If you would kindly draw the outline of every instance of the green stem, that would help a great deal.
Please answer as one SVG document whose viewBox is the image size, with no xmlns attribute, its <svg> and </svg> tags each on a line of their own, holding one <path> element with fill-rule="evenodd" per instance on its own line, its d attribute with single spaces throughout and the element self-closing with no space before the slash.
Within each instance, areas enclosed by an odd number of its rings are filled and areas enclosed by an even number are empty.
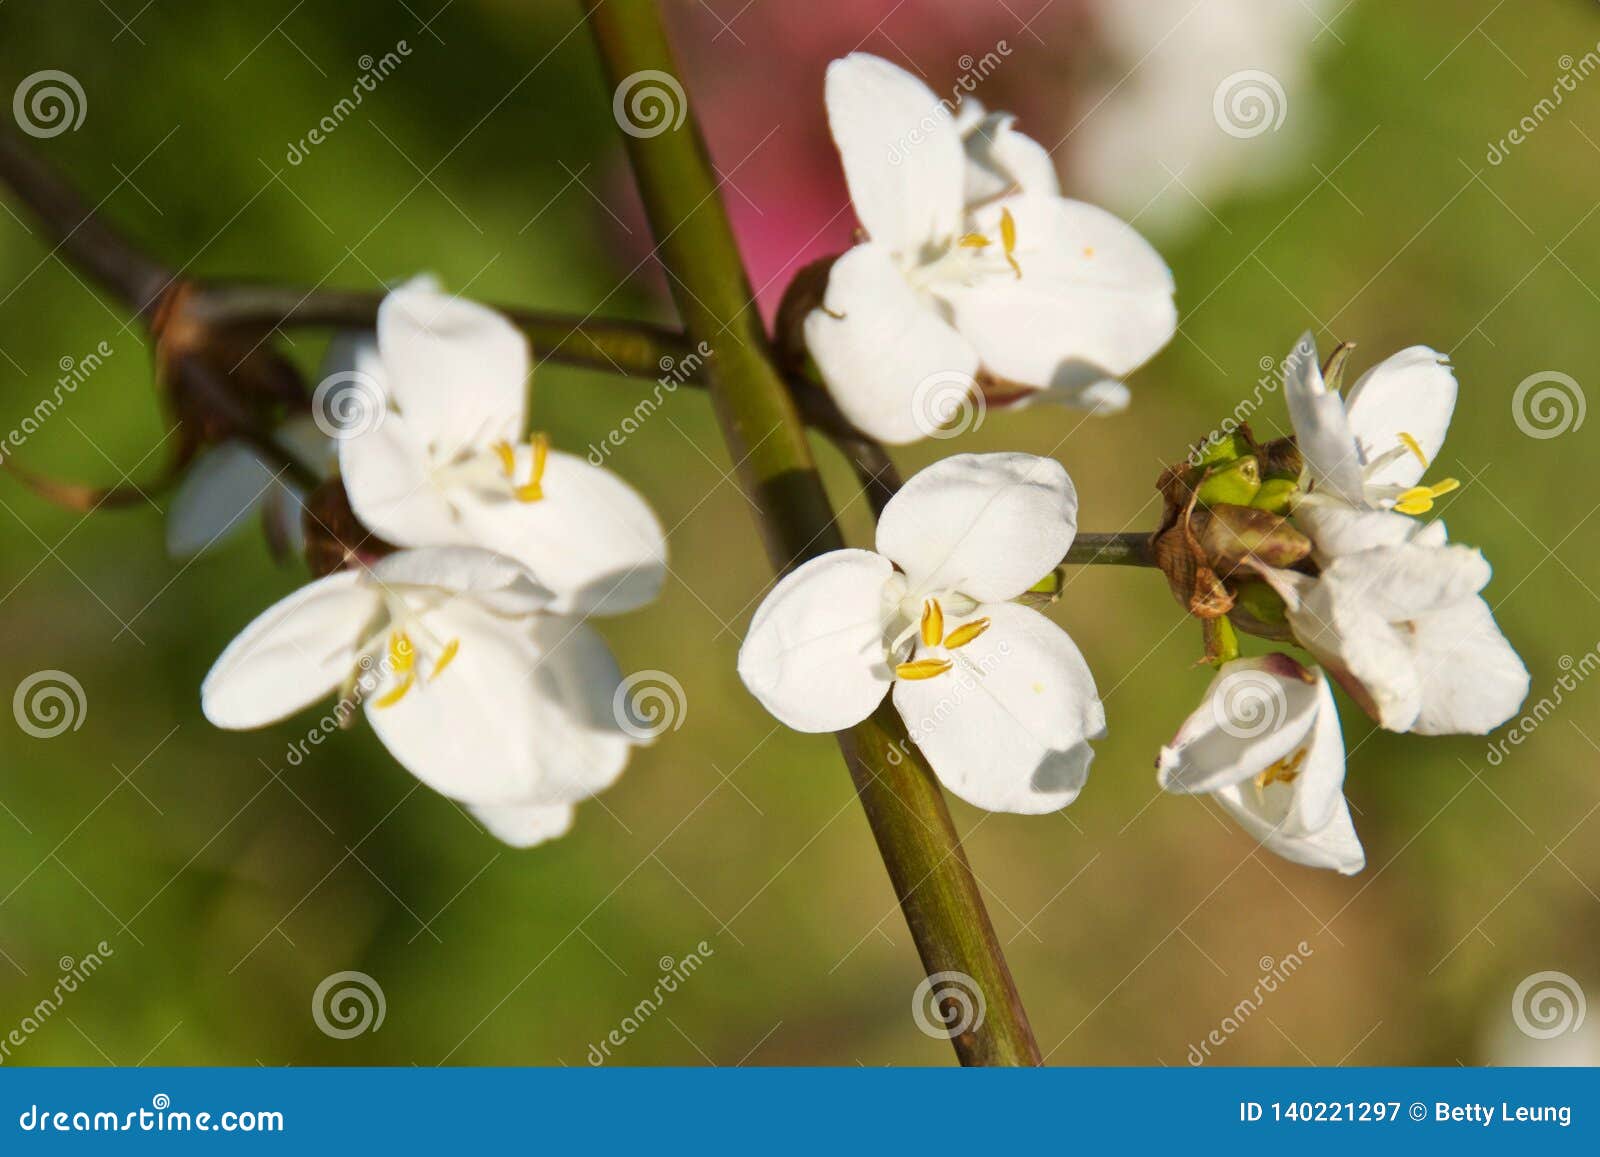
<svg viewBox="0 0 1600 1157">
<path fill-rule="evenodd" d="M 1093 564 L 1155 567 L 1156 563 L 1148 532 L 1131 532 L 1109 533 L 1079 532 L 1062 563 L 1070 565 L 1086 565 Z"/>
<path fill-rule="evenodd" d="M 844 545 L 807 444 L 800 414 L 772 355 L 696 119 L 691 113 L 679 126 L 648 136 L 629 134 L 625 143 L 689 339 L 708 343 L 714 352 L 706 367 L 712 400 L 742 486 L 754 504 L 770 561 L 780 574 L 798 563 Z M 926 972 L 963 972 L 983 994 L 988 1013 L 981 1023 L 951 1041 L 963 1064 L 1038 1064 L 1041 1057 L 996 936 L 937 783 L 892 706 L 884 704 L 872 718 L 838 737 Z M 654 0 L 586 0 L 586 14 L 613 90 L 641 71 L 678 74 Z"/>
</svg>

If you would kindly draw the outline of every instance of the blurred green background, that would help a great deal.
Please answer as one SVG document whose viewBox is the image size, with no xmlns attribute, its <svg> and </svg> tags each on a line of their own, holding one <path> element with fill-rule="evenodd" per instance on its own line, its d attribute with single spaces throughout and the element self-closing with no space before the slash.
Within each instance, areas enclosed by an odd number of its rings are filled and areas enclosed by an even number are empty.
<svg viewBox="0 0 1600 1157">
<path fill-rule="evenodd" d="M 713 954 L 610 1058 L 624 1064 L 946 1064 L 949 1046 L 919 1033 L 909 1013 L 919 965 L 832 740 L 780 732 L 737 682 L 732 658 L 768 574 L 704 397 L 682 390 L 610 462 L 653 500 L 670 533 L 675 575 L 657 606 L 601 625 L 625 668 L 667 670 L 686 688 L 687 712 L 558 843 L 524 853 L 502 848 L 412 779 L 359 727 L 292 767 L 285 750 L 306 720 L 246 735 L 213 731 L 198 714 L 198 682 L 235 631 L 302 578 L 249 533 L 188 566 L 167 559 L 155 502 L 80 519 L 0 476 L 0 693 L 42 668 L 71 672 L 87 694 L 82 727 L 45 740 L 0 726 L 0 1038 L 52 992 L 60 964 L 107 944 L 114 953 L 5 1064 L 577 1064 L 702 940 Z M 1178 1064 L 1291 951 L 1305 955 L 1301 970 L 1213 1054 L 1214 1063 L 1481 1063 L 1507 1058 L 1512 990 L 1530 973 L 1559 969 L 1600 997 L 1600 685 L 1584 685 L 1497 767 L 1484 740 L 1379 734 L 1344 700 L 1350 795 L 1370 865 L 1350 880 L 1265 856 L 1205 801 L 1158 797 L 1152 759 L 1204 687 L 1199 640 L 1153 572 L 1100 568 L 1075 574 L 1055 612 L 1095 667 L 1112 727 L 1080 801 L 1053 817 L 989 816 L 952 803 L 1043 1047 L 1052 1063 Z M 1153 526 L 1155 474 L 1215 424 L 1309 325 L 1323 344 L 1357 339 L 1357 368 L 1418 341 L 1451 352 L 1463 390 L 1440 469 L 1469 483 L 1443 506 L 1454 538 L 1482 546 L 1496 568 L 1489 599 L 1532 672 L 1535 701 L 1600 640 L 1595 463 L 1600 418 L 1551 438 L 1527 437 L 1513 420 L 1512 391 L 1532 373 L 1559 370 L 1589 390 L 1600 349 L 1600 80 L 1586 79 L 1498 166 L 1485 154 L 1600 37 L 1593 4 L 1435 0 L 1330 9 L 1310 67 L 1316 125 L 1274 186 L 1212 197 L 1196 229 L 1154 236 L 1176 271 L 1183 331 L 1134 381 L 1134 407 L 1106 421 L 1046 408 L 991 416 L 960 448 L 1055 451 L 1077 480 L 1086 530 Z M 84 126 L 36 145 L 142 245 L 196 274 L 367 288 L 426 268 L 474 297 L 600 315 L 671 319 L 647 250 L 604 87 L 573 4 L 475 0 L 289 5 L 12 0 L 0 9 L 0 88 L 45 67 L 69 71 L 88 93 Z M 50 252 L 34 219 L 9 199 L 0 235 L 0 425 L 14 427 L 54 385 L 60 362 L 108 342 L 115 353 L 16 454 L 31 467 L 101 484 L 155 476 L 163 430 L 141 334 Z M 759 38 L 777 4 L 673 5 L 693 94 L 766 67 L 762 54 L 807 48 Z M 538 419 L 559 444 L 579 450 L 619 423 L 649 386 L 549 367 L 537 379 Z M 309 1008 L 319 980 L 344 969 L 376 977 L 388 1002 L 382 1029 L 343 1041 L 320 1033 Z M 381 55 L 404 37 L 414 52 L 302 165 L 284 152 L 351 87 L 364 54 Z M 1004 108 L 1050 80 L 1063 59 L 997 7 L 993 17 L 1016 51 L 983 99 Z M 937 14 L 915 0 L 876 24 L 857 15 L 834 39 L 897 58 Z M 784 99 L 787 119 L 762 148 L 781 153 L 818 137 L 822 55 Z M 818 449 L 853 542 L 871 534 L 841 459 Z M 727 171 L 768 131 L 711 142 Z M 955 79 L 954 48 L 918 61 L 938 88 Z M 298 331 L 288 347 L 311 372 L 323 338 Z M 908 471 L 953 448 L 931 442 L 898 455 Z M 1555 1056 L 1515 1032 L 1516 1060 Z M 1275 395 L 1257 427 L 1284 425 Z"/>
</svg>

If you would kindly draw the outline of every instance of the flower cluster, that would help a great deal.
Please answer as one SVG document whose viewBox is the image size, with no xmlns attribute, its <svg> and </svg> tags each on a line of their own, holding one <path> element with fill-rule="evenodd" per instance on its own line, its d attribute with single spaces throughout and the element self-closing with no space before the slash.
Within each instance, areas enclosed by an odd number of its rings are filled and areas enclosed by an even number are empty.
<svg viewBox="0 0 1600 1157">
<path fill-rule="evenodd" d="M 345 551 L 341 566 L 285 598 L 248 625 L 219 658 L 202 685 L 202 709 L 218 727 L 253 728 L 275 722 L 338 689 L 359 699 L 374 730 L 398 761 L 428 786 L 463 803 L 495 836 L 523 847 L 565 832 L 576 804 L 614 783 L 636 741 L 614 716 L 613 697 L 623 678 L 603 639 L 584 621 L 589 615 L 622 613 L 652 601 L 665 578 L 665 536 L 645 500 L 610 472 L 552 448 L 544 435 L 525 436 L 529 351 L 524 337 L 499 314 L 416 281 L 389 294 L 379 310 L 376 334 L 339 343 L 340 365 L 381 394 L 382 414 L 338 443 L 338 470 L 351 511 L 382 548 Z M 235 456 L 234 476 L 251 478 L 250 458 Z"/>
</svg>

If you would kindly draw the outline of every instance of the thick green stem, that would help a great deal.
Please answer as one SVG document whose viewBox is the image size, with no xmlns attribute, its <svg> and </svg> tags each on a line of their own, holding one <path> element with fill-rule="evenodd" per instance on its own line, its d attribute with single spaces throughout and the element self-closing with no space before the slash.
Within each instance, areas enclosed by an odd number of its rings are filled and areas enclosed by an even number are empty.
<svg viewBox="0 0 1600 1157">
<path fill-rule="evenodd" d="M 1154 567 L 1156 563 L 1150 540 L 1150 532 L 1093 533 L 1080 531 L 1062 562 L 1069 565 L 1122 565 Z"/>
<path fill-rule="evenodd" d="M 691 113 L 676 126 L 651 126 L 652 136 L 630 131 L 625 142 L 688 338 L 711 346 L 706 375 L 714 406 L 742 485 L 756 506 L 769 560 L 780 573 L 805 560 L 843 545 L 808 446 L 800 415 L 773 358 L 696 119 Z M 838 738 L 927 973 L 962 972 L 982 993 L 988 1010 L 982 1023 L 952 1039 L 958 1056 L 965 1064 L 1038 1064 L 1040 1055 L 993 928 L 938 786 L 894 709 L 886 704 L 872 718 Z M 587 0 L 587 18 L 614 90 L 643 73 L 678 74 L 654 0 Z"/>
</svg>

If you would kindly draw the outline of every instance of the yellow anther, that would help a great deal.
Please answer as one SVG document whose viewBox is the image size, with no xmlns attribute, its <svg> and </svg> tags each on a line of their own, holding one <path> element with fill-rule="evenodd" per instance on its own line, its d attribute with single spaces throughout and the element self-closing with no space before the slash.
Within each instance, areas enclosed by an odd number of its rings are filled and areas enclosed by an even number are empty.
<svg viewBox="0 0 1600 1157">
<path fill-rule="evenodd" d="M 500 461 L 504 473 L 507 478 L 513 477 L 515 469 L 515 451 L 511 443 L 502 440 L 495 443 L 493 449 Z"/>
<path fill-rule="evenodd" d="M 1086 258 L 1092 259 L 1095 255 L 1095 249 L 1091 246 L 1085 246 L 1082 251 L 1082 255 Z"/>
<path fill-rule="evenodd" d="M 1000 219 L 1000 232 L 1003 251 L 1006 259 L 1018 279 L 1022 278 L 1022 271 L 1014 255 L 1017 241 L 1017 233 L 1015 220 L 1008 208 L 1003 208 Z"/>
<path fill-rule="evenodd" d="M 388 662 L 391 669 L 399 674 L 404 674 L 414 667 L 416 654 L 415 649 L 408 635 L 402 631 L 391 632 L 388 650 Z"/>
<path fill-rule="evenodd" d="M 415 674 L 408 672 L 398 684 L 374 702 L 374 706 L 379 709 L 387 708 L 397 703 L 407 694 L 414 684 L 415 680 Z"/>
<path fill-rule="evenodd" d="M 1419 460 L 1424 468 L 1429 465 L 1429 461 L 1416 439 L 1409 433 L 1402 431 L 1396 435 L 1402 444 Z"/>
<path fill-rule="evenodd" d="M 986 248 L 992 243 L 991 239 L 979 233 L 969 233 L 962 236 L 957 243 L 959 247 L 978 249 Z"/>
<path fill-rule="evenodd" d="M 1272 764 L 1254 778 L 1258 790 L 1263 790 L 1268 786 L 1276 782 L 1287 784 L 1292 783 L 1298 776 L 1307 754 L 1307 748 L 1300 748 L 1291 755 Z"/>
<path fill-rule="evenodd" d="M 513 493 L 517 500 L 523 502 L 534 502 L 543 498 L 542 481 L 546 466 L 549 448 L 549 436 L 542 433 L 534 436 L 531 443 L 533 454 L 533 468 L 528 482 L 514 488 Z"/>
<path fill-rule="evenodd" d="M 898 678 L 905 680 L 922 680 L 932 678 L 949 671 L 954 663 L 947 659 L 922 659 L 898 664 L 895 668 L 895 673 Z"/>
<path fill-rule="evenodd" d="M 924 604 L 920 624 L 920 636 L 923 643 L 930 647 L 938 644 L 942 638 L 944 618 L 942 608 L 936 599 L 927 599 Z"/>
<path fill-rule="evenodd" d="M 456 638 L 449 641 L 434 662 L 430 674 L 430 679 L 437 678 L 453 660 L 456 656 L 460 647 L 460 639 Z"/>
<path fill-rule="evenodd" d="M 991 620 L 985 617 L 967 623 L 953 630 L 944 640 L 943 644 L 946 649 L 957 649 L 969 643 L 984 633 L 991 626 Z"/>
<path fill-rule="evenodd" d="M 1461 483 L 1455 478 L 1447 478 L 1433 485 L 1414 487 L 1403 492 L 1398 496 L 1394 508 L 1399 513 L 1410 515 L 1418 515 L 1426 513 L 1433 508 L 1434 500 L 1459 488 Z"/>
</svg>

